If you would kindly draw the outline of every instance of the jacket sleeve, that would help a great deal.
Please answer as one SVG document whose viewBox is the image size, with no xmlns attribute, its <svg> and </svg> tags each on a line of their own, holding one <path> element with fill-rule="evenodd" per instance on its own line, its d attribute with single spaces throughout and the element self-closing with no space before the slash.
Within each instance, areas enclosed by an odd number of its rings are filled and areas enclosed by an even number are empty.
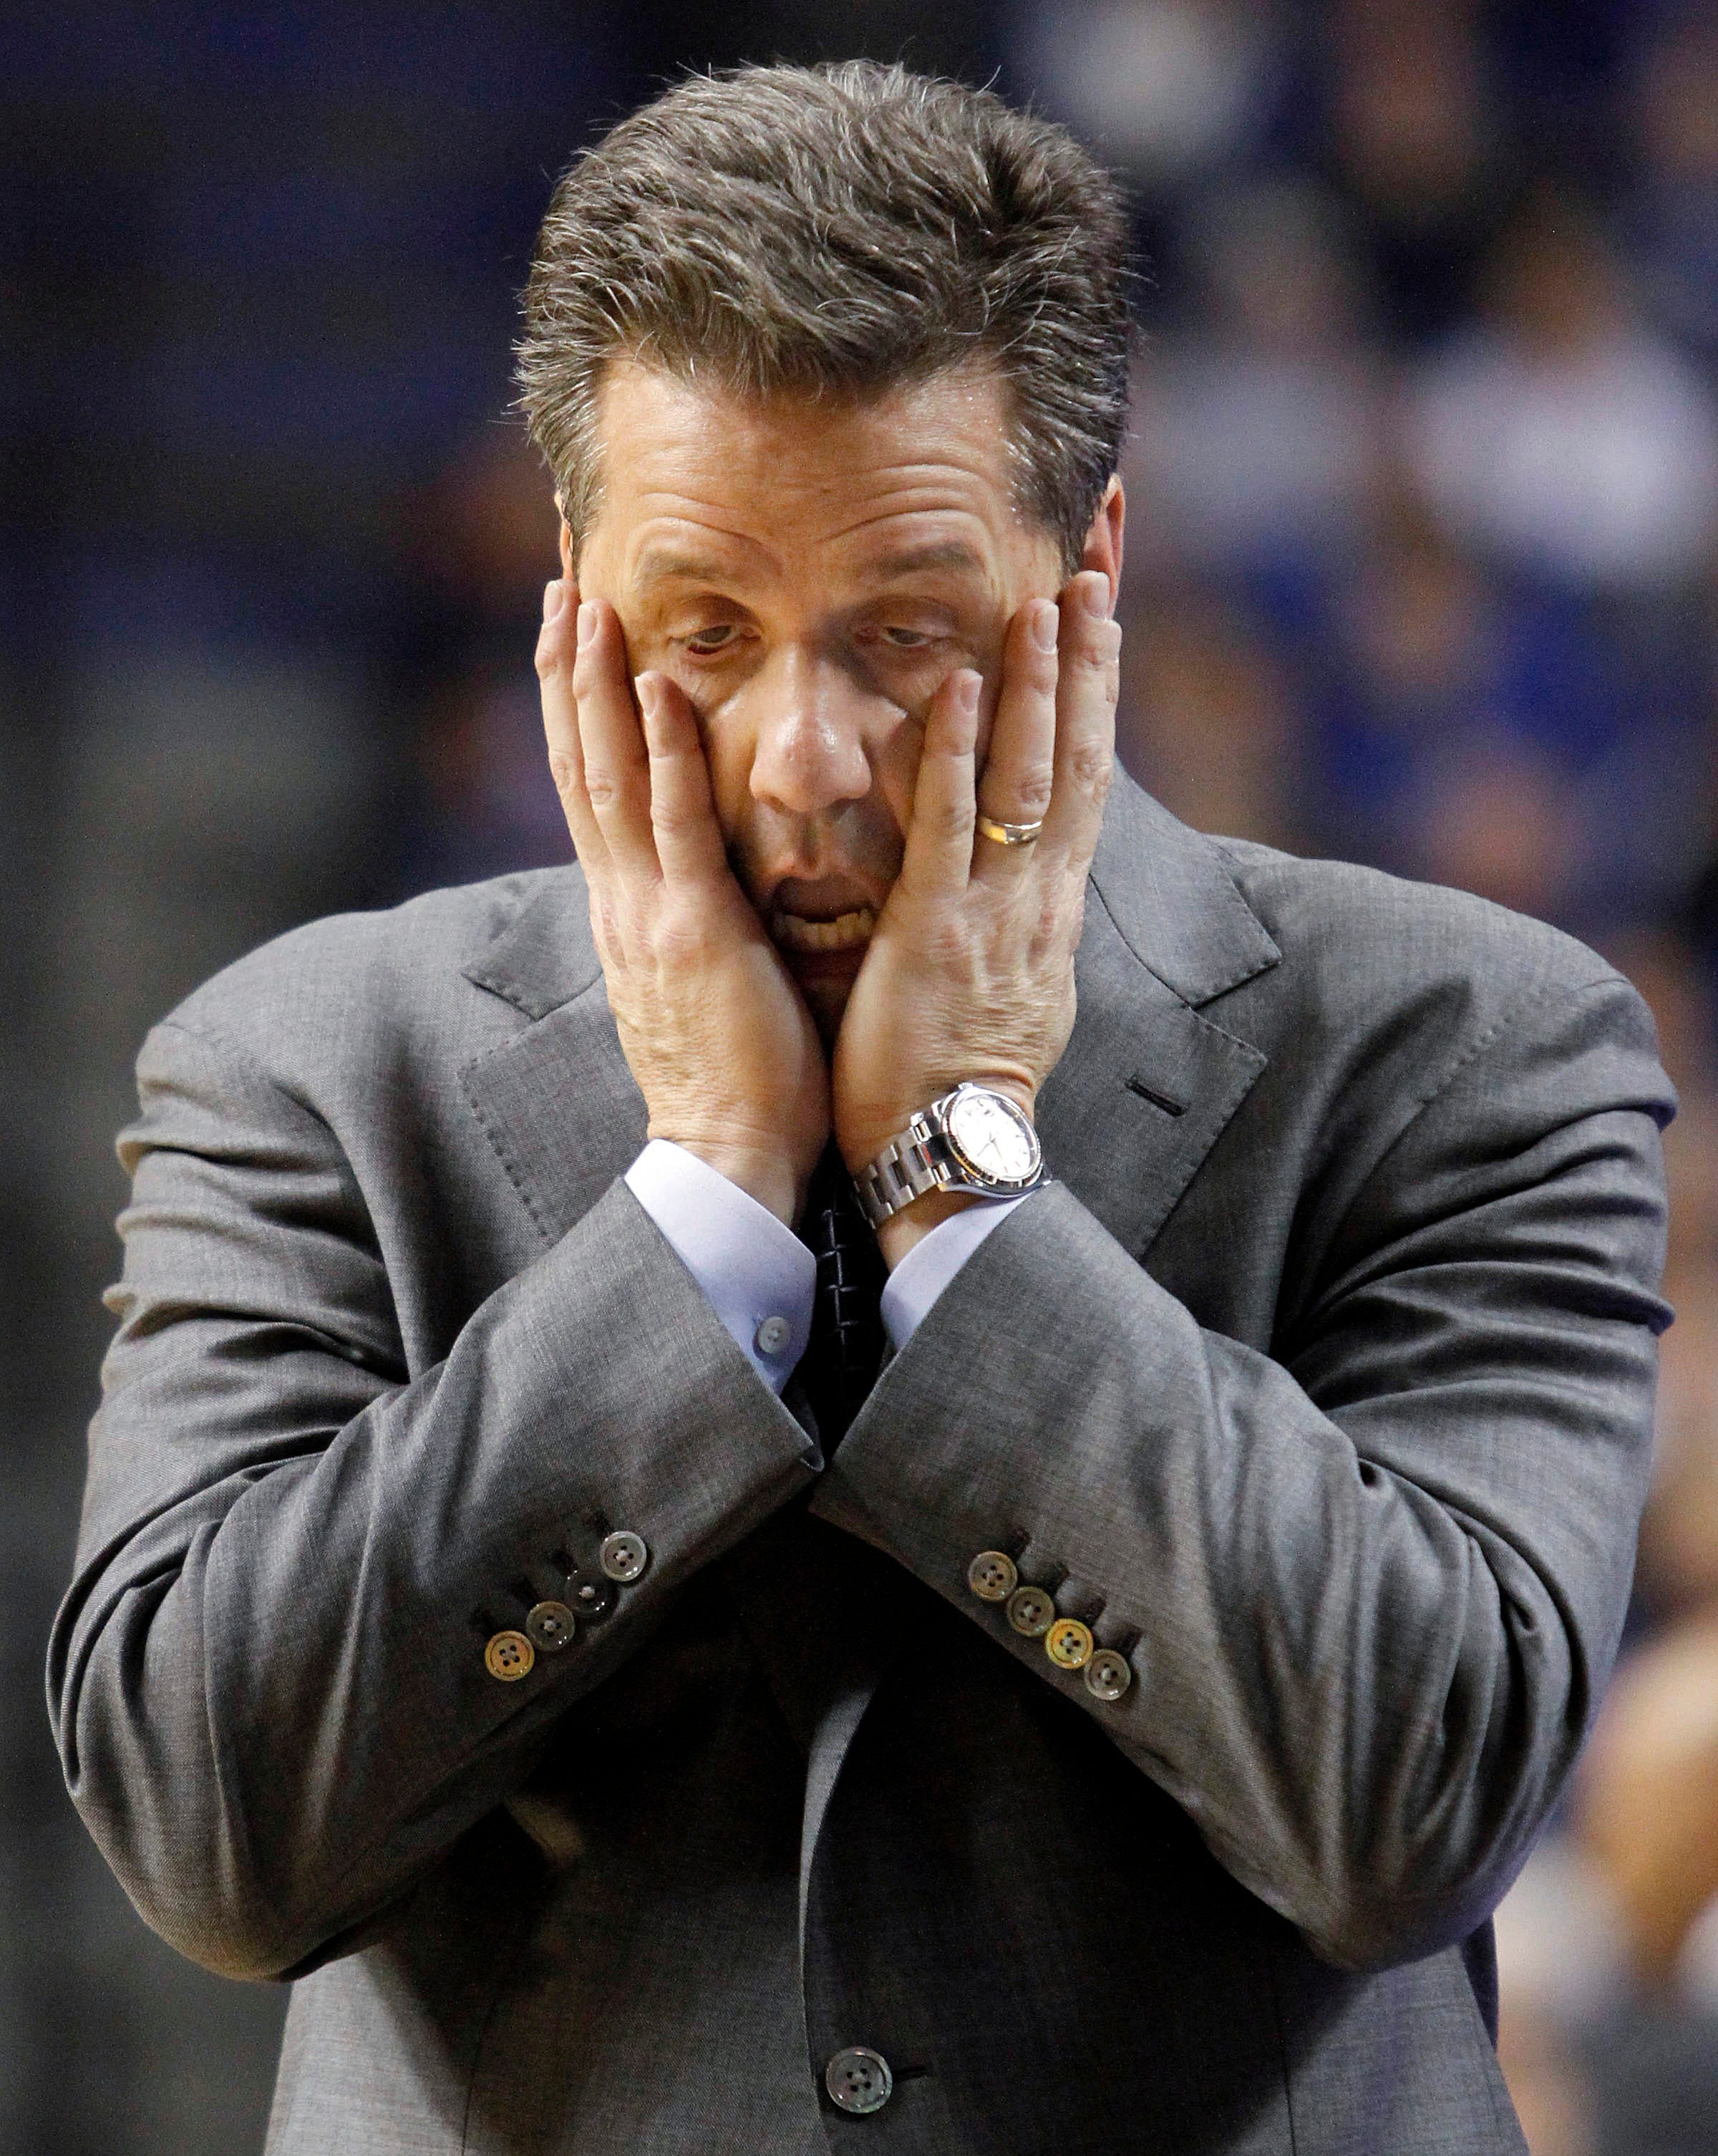
<svg viewBox="0 0 1718 2156">
<path fill-rule="evenodd" d="M 1036 1194 L 970 1258 L 891 1366 L 822 1481 L 813 1508 L 893 1554 L 1100 1724 L 1187 1812 L 1218 1861 L 1331 1961 L 1360 1969 L 1409 1960 L 1460 1939 L 1483 1921 L 1518 1870 L 1573 1760 L 1616 1652 L 1648 1470 L 1664 1216 L 1658 1129 L 1671 1103 L 1639 998 L 1615 977 L 1539 1000 L 1474 1051 L 1388 1142 L 1336 1231 L 1307 1260 L 1312 1286 L 1271 1355 L 1205 1330 L 1060 1186 Z M 967 1589 L 968 1562 L 997 1548 L 1131 1662 L 1131 1688 L 1106 1703 Z"/>
<path fill-rule="evenodd" d="M 153 1033 L 139 1064 L 141 1116 L 121 1145 L 134 1179 L 122 1281 L 109 1298 L 122 1322 L 105 1366 L 74 1578 L 50 1641 L 49 1697 L 69 1789 L 85 1820 L 146 1922 L 177 1948 L 220 1973 L 257 1977 L 291 1970 L 395 1897 L 467 1828 L 514 1792 L 546 1727 L 647 1637 L 675 1588 L 813 1479 L 820 1460 L 800 1425 L 762 1382 L 631 1192 L 618 1182 L 561 1241 L 475 1310 L 443 1362 L 407 1382 L 382 1253 L 351 1169 L 326 1123 L 230 1045 L 170 1022 Z M 650 1560 L 606 1616 L 509 1681 L 485 1666 L 486 1635 L 522 1626 L 533 1599 L 559 1595 L 567 1554 L 589 1571 L 607 1530 L 642 1536 Z"/>
</svg>

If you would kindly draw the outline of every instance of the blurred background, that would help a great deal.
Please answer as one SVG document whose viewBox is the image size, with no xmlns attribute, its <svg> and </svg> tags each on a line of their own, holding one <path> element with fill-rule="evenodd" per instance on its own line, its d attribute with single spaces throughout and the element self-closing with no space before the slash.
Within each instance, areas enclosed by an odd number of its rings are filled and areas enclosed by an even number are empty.
<svg viewBox="0 0 1718 2156">
<path fill-rule="evenodd" d="M 1633 0 L 1289 0 L 751 1 L 726 7 L 444 0 L 56 6 L 0 19 L 0 1067 L 8 1130 L 0 1158 L 0 1554 L 10 1595 L 0 1769 L 0 2148 L 23 2156 L 241 2156 L 260 2147 L 283 1996 L 202 1976 L 143 1930 L 69 1811 L 40 1705 L 43 1635 L 69 1564 L 122 1184 L 110 1152 L 146 1026 L 221 963 L 304 917 L 567 855 L 540 749 L 531 655 L 541 582 L 556 570 L 549 489 L 509 413 L 509 347 L 536 223 L 571 153 L 685 64 L 866 53 L 987 81 L 1064 120 L 1132 183 L 1148 271 L 1131 486 L 1123 755 L 1138 777 L 1192 824 L 1468 886 L 1569 927 L 1623 966 L 1653 1002 L 1685 1106 L 1671 1137 L 1674 1215 L 1659 1458 L 1624 1660 L 1577 1789 L 1500 1917 L 1506 2066 L 1536 2156 L 1689 2156 L 1718 2149 L 1718 1080 L 1712 1026 L 1718 896 L 1718 11 Z"/>
</svg>

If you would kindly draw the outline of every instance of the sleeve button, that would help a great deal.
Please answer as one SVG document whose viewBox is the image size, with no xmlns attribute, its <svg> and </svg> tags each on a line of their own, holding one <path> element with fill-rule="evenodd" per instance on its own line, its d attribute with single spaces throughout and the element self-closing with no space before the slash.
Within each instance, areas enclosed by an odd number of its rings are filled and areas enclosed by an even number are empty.
<svg viewBox="0 0 1718 2156">
<path fill-rule="evenodd" d="M 564 1590 L 566 1599 L 574 1614 L 587 1624 L 599 1623 L 612 1613 L 618 1599 L 613 1581 L 597 1572 L 577 1568 L 567 1576 Z"/>
<path fill-rule="evenodd" d="M 1086 1689 L 1094 1697 L 1105 1703 L 1115 1703 L 1127 1692 L 1134 1679 L 1131 1664 L 1121 1654 L 1109 1649 L 1096 1650 L 1085 1668 L 1083 1680 Z"/>
<path fill-rule="evenodd" d="M 541 1652 L 558 1652 L 572 1642 L 577 1629 L 575 1614 L 564 1602 L 547 1599 L 535 1605 L 526 1616 L 525 1630 L 532 1646 Z"/>
<path fill-rule="evenodd" d="M 629 1531 L 618 1531 L 608 1535 L 600 1546 L 599 1563 L 602 1572 L 611 1580 L 628 1584 L 641 1577 L 649 1561 L 649 1548 L 641 1536 Z"/>
<path fill-rule="evenodd" d="M 1062 1619 L 1052 1625 L 1044 1636 L 1045 1650 L 1050 1660 L 1059 1667 L 1071 1671 L 1084 1668 L 1091 1660 L 1095 1645 L 1094 1635 L 1088 1626 L 1076 1619 Z"/>
<path fill-rule="evenodd" d="M 1005 1602 L 1018 1584 L 1018 1569 L 1013 1559 L 1004 1552 L 987 1549 L 974 1556 L 967 1570 L 967 1580 L 970 1591 L 980 1599 L 991 1603 Z"/>
<path fill-rule="evenodd" d="M 1040 1638 L 1048 1633 L 1055 1619 L 1055 1607 L 1050 1594 L 1038 1586 L 1023 1585 L 1016 1589 L 1008 1599 L 1007 1608 L 1008 1620 L 1015 1631 L 1028 1638 Z"/>
<path fill-rule="evenodd" d="M 485 1662 L 489 1673 L 500 1682 L 517 1681 L 528 1675 L 535 1664 L 535 1649 L 526 1634 L 509 1629 L 492 1635 L 485 1649 Z"/>
</svg>

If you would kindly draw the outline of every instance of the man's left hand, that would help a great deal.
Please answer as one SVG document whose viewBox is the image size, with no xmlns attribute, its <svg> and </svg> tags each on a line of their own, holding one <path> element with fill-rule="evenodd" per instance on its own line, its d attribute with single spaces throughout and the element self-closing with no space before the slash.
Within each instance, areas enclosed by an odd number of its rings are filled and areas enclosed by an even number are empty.
<svg viewBox="0 0 1718 2156">
<path fill-rule="evenodd" d="M 963 669 L 944 683 L 930 708 L 900 873 L 883 909 L 843 1018 L 832 1070 L 833 1131 L 849 1168 L 857 1173 L 921 1110 L 964 1079 L 1006 1092 L 1031 1113 L 1038 1089 L 1064 1051 L 1074 1018 L 1074 954 L 1081 932 L 1086 878 L 1099 833 L 1111 769 L 1121 639 L 1103 573 L 1083 572 L 1053 601 L 1033 601 L 1009 624 L 993 728 L 982 780 L 976 774 L 981 677 Z M 960 1200 L 931 1196 L 886 1224 L 881 1240 L 891 1263 Z M 977 833 L 977 814 L 997 822 L 1044 824 L 1036 841 L 1008 846 Z"/>
</svg>

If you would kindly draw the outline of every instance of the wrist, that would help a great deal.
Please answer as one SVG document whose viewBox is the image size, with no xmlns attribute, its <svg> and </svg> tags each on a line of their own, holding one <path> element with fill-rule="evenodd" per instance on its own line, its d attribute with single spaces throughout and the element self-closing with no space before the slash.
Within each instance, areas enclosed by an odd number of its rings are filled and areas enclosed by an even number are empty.
<svg viewBox="0 0 1718 2156">
<path fill-rule="evenodd" d="M 931 1191 L 882 1223 L 875 1231 L 879 1250 L 889 1270 L 892 1273 L 912 1248 L 935 1229 L 962 1210 L 988 1202 L 977 1193 L 956 1191 Z"/>
<path fill-rule="evenodd" d="M 649 1135 L 676 1144 L 716 1171 L 791 1228 L 802 1209 L 810 1173 L 797 1173 L 792 1162 L 778 1148 L 752 1147 L 739 1142 L 680 1135 L 652 1128 Z"/>
<path fill-rule="evenodd" d="M 837 1122 L 836 1142 L 850 1173 L 856 1177 L 907 1129 L 914 1116 L 924 1111 L 963 1082 L 972 1082 L 1006 1096 L 1018 1106 L 1029 1122 L 1035 1119 L 1035 1087 L 1018 1075 L 969 1069 L 941 1082 L 927 1081 L 920 1096 L 905 1105 L 866 1109 L 863 1113 L 851 1113 Z"/>
</svg>

